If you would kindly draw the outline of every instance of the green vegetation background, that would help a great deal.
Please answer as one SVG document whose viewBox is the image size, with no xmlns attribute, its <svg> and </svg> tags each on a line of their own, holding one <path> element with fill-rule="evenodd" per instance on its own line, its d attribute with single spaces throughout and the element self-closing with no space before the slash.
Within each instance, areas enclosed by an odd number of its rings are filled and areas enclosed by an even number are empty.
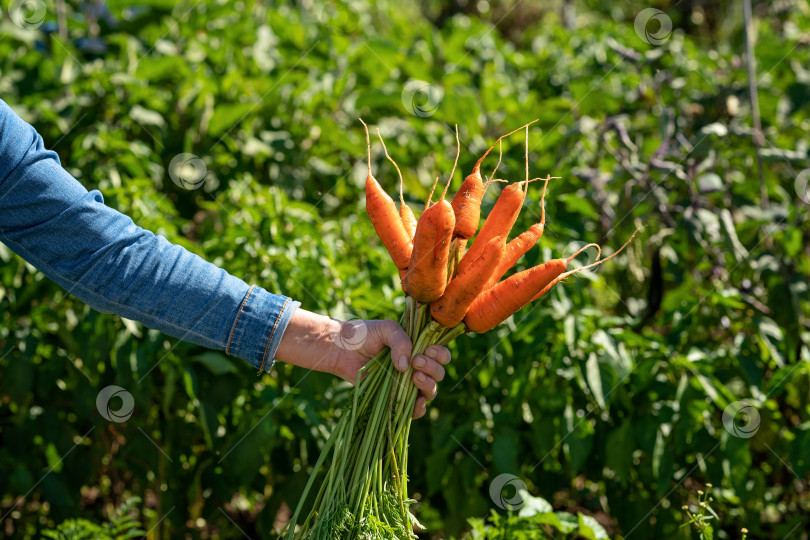
<svg viewBox="0 0 810 540">
<path fill-rule="evenodd" d="M 810 358 L 807 278 L 810 273 L 807 182 L 810 81 L 810 9 L 806 1 L 755 2 L 756 70 L 764 139 L 761 155 L 768 203 L 761 201 L 740 2 L 656 2 L 674 26 L 658 46 L 633 28 L 644 3 L 607 1 L 474 3 L 334 2 L 311 0 L 268 7 L 259 2 L 143 0 L 136 9 L 108 2 L 116 27 L 105 18 L 83 17 L 77 2 L 66 2 L 66 33 L 56 30 L 56 4 L 49 2 L 44 26 L 23 31 L 4 13 L 0 30 L 0 95 L 43 135 L 71 173 L 141 225 L 252 282 L 299 299 L 305 308 L 338 316 L 397 317 L 404 305 L 396 273 L 363 213 L 364 144 L 358 116 L 380 127 L 405 174 L 407 200 L 417 208 L 436 174 L 446 179 L 455 153 L 452 125 L 458 123 L 463 144 L 459 169 L 465 172 L 498 134 L 538 117 L 529 140 L 531 173 L 563 177 L 550 184 L 547 233 L 521 266 L 570 252 L 574 241 L 619 246 L 639 224 L 646 228 L 625 255 L 590 276 L 575 278 L 489 335 L 460 338 L 438 400 L 411 431 L 411 486 L 431 538 L 465 534 L 469 519 L 498 510 L 488 491 L 493 477 L 513 473 L 556 509 L 593 516 L 614 536 L 688 538 L 683 508 L 711 481 L 721 537 L 736 538 L 744 525 L 757 538 L 806 538 L 810 508 Z M 103 521 L 129 495 L 143 497 L 140 515 L 152 538 L 265 538 L 294 505 L 349 387 L 328 376 L 280 366 L 263 378 L 241 361 L 180 342 L 134 323 L 92 311 L 0 245 L 0 516 L 0 536 L 29 538 L 71 516 Z M 96 394 L 113 383 L 135 396 L 135 414 L 125 423 L 107 423 L 96 410 Z M 182 151 L 200 156 L 209 171 L 201 190 L 181 190 L 166 174 L 170 161 Z M 723 424 L 723 410 L 742 399 L 756 407 L 760 422 L 754 437 L 735 437 Z M 506 143 L 500 177 L 522 178 L 522 137 Z M 375 174 L 393 194 L 397 175 L 374 146 Z M 539 219 L 539 189 L 532 189 L 516 230 Z M 402 95 L 411 79 L 431 85 L 410 99 Z"/>
</svg>

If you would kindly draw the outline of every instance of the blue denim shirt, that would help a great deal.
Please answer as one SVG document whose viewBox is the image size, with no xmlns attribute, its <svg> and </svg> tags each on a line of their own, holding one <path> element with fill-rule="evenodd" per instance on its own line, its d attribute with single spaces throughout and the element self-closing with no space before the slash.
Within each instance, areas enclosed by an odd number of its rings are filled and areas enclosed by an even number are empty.
<svg viewBox="0 0 810 540">
<path fill-rule="evenodd" d="M 0 99 L 0 241 L 73 295 L 97 310 L 135 320 L 172 336 L 244 359 L 259 370 L 270 371 L 276 351 L 289 320 L 300 303 L 246 283 L 194 254 L 138 226 L 128 217 L 105 205 L 100 191 L 88 191 L 62 167 L 56 153 L 46 149 L 39 134 Z"/>
</svg>

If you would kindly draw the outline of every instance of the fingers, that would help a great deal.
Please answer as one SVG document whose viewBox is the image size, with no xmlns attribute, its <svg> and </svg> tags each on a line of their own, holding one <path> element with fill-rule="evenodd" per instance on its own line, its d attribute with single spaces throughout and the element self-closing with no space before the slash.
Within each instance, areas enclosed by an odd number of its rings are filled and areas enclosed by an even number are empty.
<svg viewBox="0 0 810 540">
<path fill-rule="evenodd" d="M 421 394 L 429 401 L 434 400 L 437 394 L 437 384 L 435 380 L 419 370 L 413 376 L 413 384 L 419 389 Z"/>
<path fill-rule="evenodd" d="M 450 360 L 450 353 L 445 347 L 439 346 L 431 346 L 426 349 L 424 353 L 416 356 L 413 360 L 413 365 L 416 371 L 413 376 L 414 385 L 420 390 L 421 395 L 418 396 L 414 407 L 413 416 L 414 420 L 420 418 L 426 414 L 427 403 L 436 398 L 437 392 L 437 381 L 441 381 L 445 375 L 444 367 Z"/>
<path fill-rule="evenodd" d="M 396 368 L 400 371 L 408 371 L 412 346 L 409 336 L 399 324 L 392 320 L 384 320 L 382 321 L 375 321 L 377 327 L 378 335 L 382 342 L 390 348 L 392 353 L 392 360 Z"/>
<path fill-rule="evenodd" d="M 450 362 L 450 355 L 449 351 L 446 347 L 433 345 L 427 348 L 424 354 L 416 356 L 413 361 L 414 368 L 417 370 L 413 377 L 414 384 L 420 391 L 421 395 L 417 401 L 417 407 L 415 407 L 415 415 L 418 411 L 419 400 L 424 398 L 425 402 L 435 400 L 437 393 L 437 382 L 442 380 L 445 375 L 445 370 L 443 366 Z"/>
<path fill-rule="evenodd" d="M 413 365 L 416 370 L 423 373 L 434 380 L 436 382 L 440 382 L 445 377 L 445 369 L 440 363 L 433 359 L 423 355 L 417 355 L 413 361 Z"/>
<path fill-rule="evenodd" d="M 446 365 L 450 362 L 451 358 L 450 351 L 446 347 L 438 345 L 434 345 L 427 347 L 424 354 L 435 360 L 442 365 Z"/>
<path fill-rule="evenodd" d="M 413 364 L 416 371 L 413 376 L 413 383 L 420 391 L 414 409 L 414 418 L 419 418 L 425 414 L 427 402 L 435 399 L 437 392 L 437 381 L 441 381 L 445 375 L 444 365 L 448 364 L 451 359 L 450 351 L 444 346 L 433 345 L 427 348 L 424 353 L 416 356 Z M 399 324 L 391 320 L 370 322 L 382 343 L 391 349 L 393 362 L 397 370 L 404 372 L 409 369 L 412 346 L 409 336 Z"/>
<path fill-rule="evenodd" d="M 418 396 L 415 404 L 413 414 L 413 418 L 416 419 L 420 418 L 425 415 L 426 411 L 427 399 L 423 396 Z"/>
</svg>

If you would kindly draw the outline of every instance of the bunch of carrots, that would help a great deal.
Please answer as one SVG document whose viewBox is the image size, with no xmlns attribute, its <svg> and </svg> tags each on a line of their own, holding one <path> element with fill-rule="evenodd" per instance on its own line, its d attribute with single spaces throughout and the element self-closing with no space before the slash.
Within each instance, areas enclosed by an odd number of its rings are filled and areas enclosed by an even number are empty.
<svg viewBox="0 0 810 540">
<path fill-rule="evenodd" d="M 404 200 L 402 176 L 377 129 L 385 153 L 400 175 L 400 209 L 371 173 L 371 152 L 368 128 L 363 121 L 367 138 L 368 172 L 365 188 L 367 214 L 398 270 L 406 296 L 406 307 L 401 322 L 414 343 L 413 356 L 420 354 L 430 345 L 446 345 L 464 332 L 488 332 L 529 303 L 544 296 L 555 285 L 574 274 L 601 264 L 623 250 L 635 235 L 609 257 L 602 259 L 598 244 L 588 244 L 566 258 L 554 259 L 501 279 L 539 240 L 545 229 L 544 198 L 550 177 L 529 179 L 528 154 L 528 128 L 534 121 L 502 136 L 479 159 L 451 201 L 444 200 L 461 152 L 456 128 L 457 154 L 450 177 L 438 202 L 431 203 L 438 179 L 418 220 Z M 407 496 L 408 437 L 418 391 L 412 382 L 413 368 L 403 374 L 393 368 L 389 350 L 384 350 L 360 371 L 352 397 L 316 463 L 286 533 L 285 539 L 414 539 L 414 528 L 423 528 L 409 510 L 414 501 Z M 485 183 L 480 170 L 485 158 L 505 137 L 526 129 L 526 179 L 506 185 L 479 231 L 482 199 L 489 185 L 500 180 L 494 178 L 501 160 Z M 526 197 L 530 182 L 544 180 L 540 222 L 507 242 Z M 329 455 L 332 460 L 307 517 L 295 528 L 309 493 Z M 598 251 L 596 262 L 568 271 L 571 261 L 591 246 Z"/>
</svg>

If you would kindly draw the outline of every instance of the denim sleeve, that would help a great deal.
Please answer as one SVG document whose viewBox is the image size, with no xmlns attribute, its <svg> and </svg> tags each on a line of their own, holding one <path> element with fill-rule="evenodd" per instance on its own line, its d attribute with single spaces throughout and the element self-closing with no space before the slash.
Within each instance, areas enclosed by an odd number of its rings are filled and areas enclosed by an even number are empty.
<svg viewBox="0 0 810 540">
<path fill-rule="evenodd" d="M 95 190 L 89 192 L 62 167 L 56 153 L 45 149 L 41 138 L 33 128 L 17 116 L 6 103 L 0 100 L 0 241 L 73 295 L 97 310 L 135 320 L 177 338 L 242 358 L 261 371 L 270 372 L 277 347 L 292 315 L 300 304 L 287 297 L 270 293 L 258 286 L 252 286 L 165 239 L 135 225 L 130 218 L 104 205 L 101 193 Z"/>
</svg>

